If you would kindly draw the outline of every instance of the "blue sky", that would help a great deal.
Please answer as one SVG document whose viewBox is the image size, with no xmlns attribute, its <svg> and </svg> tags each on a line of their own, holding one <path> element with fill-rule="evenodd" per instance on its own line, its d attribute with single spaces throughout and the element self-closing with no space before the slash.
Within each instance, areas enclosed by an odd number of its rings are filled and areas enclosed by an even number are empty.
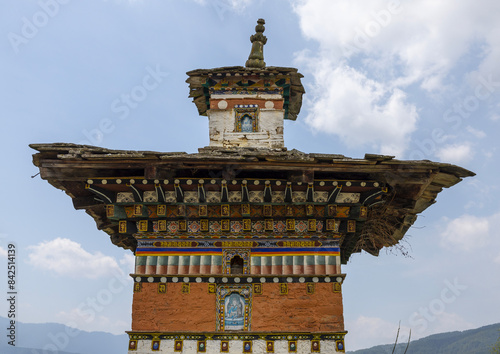
<svg viewBox="0 0 500 354">
<path fill-rule="evenodd" d="M 2 189 L 0 236 L 0 258 L 5 267 L 7 244 L 14 242 L 17 247 L 18 320 L 25 322 L 59 322 L 83 329 L 122 333 L 130 328 L 132 291 L 128 274 L 133 271 L 133 254 L 112 245 L 105 233 L 97 230 L 92 219 L 82 211 L 74 211 L 70 198 L 36 176 L 28 144 L 60 142 L 83 143 L 119 149 L 193 152 L 209 143 L 207 117 L 198 117 L 195 105 L 189 100 L 185 73 L 192 69 L 244 65 L 251 47 L 249 39 L 258 18 L 265 18 L 268 41 L 264 49 L 266 65 L 298 67 L 307 93 L 298 120 L 285 123 L 285 146 L 307 152 L 326 152 L 361 158 L 366 152 L 395 155 L 401 159 L 426 159 L 457 164 L 478 173 L 438 196 L 437 203 L 424 212 L 409 231 L 407 240 L 412 259 L 382 251 L 378 258 L 365 254 L 354 255 L 344 271 L 348 275 L 343 289 L 348 350 L 392 342 L 400 320 L 404 336 L 411 327 L 413 339 L 442 331 L 470 329 L 499 321 L 500 224 L 498 136 L 500 121 L 500 23 L 500 2 L 492 0 L 436 1 L 292 1 L 204 0 L 180 1 L 100 0 L 88 1 L 50 0 L 30 1 L 4 0 L 0 5 L 0 86 Z M 0 290 L 6 292 L 6 271 L 1 271 Z M 146 90 L 139 89 L 148 75 L 155 78 Z M 0 316 L 7 316 L 7 303 L 0 302 Z"/>
</svg>

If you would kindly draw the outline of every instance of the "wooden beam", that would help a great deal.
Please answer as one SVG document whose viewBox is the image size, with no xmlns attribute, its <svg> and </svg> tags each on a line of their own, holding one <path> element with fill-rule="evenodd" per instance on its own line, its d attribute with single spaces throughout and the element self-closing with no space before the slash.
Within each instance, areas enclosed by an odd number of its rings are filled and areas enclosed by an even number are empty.
<svg viewBox="0 0 500 354">
<path fill-rule="evenodd" d="M 156 179 L 157 177 L 157 167 L 154 165 L 149 165 L 145 167 L 145 171 L 144 175 L 146 179 Z"/>
<path fill-rule="evenodd" d="M 85 197 L 77 197 L 72 199 L 73 205 L 76 210 L 79 210 L 86 209 L 97 204 L 103 204 L 95 198 L 95 196 L 87 196 Z"/>
</svg>

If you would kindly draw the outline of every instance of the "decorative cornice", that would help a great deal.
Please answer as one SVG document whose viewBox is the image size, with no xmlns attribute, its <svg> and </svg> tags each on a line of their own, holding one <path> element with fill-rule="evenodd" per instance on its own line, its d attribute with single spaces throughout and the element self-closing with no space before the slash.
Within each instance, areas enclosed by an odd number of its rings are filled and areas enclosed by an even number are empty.
<svg viewBox="0 0 500 354">
<path fill-rule="evenodd" d="M 284 283 L 342 283 L 347 275 L 345 274 L 319 275 L 232 275 L 158 275 L 130 274 L 135 283 L 203 283 L 226 284 L 247 284 Z"/>
<path fill-rule="evenodd" d="M 187 332 L 150 332 L 128 331 L 126 332 L 131 340 L 154 340 L 152 339 L 196 340 L 257 340 L 261 339 L 266 340 L 336 340 L 343 339 L 348 332 L 347 331 L 339 332 L 318 333 L 296 332 L 232 332 L 228 333 L 218 332 L 201 332 L 197 333 Z"/>
</svg>

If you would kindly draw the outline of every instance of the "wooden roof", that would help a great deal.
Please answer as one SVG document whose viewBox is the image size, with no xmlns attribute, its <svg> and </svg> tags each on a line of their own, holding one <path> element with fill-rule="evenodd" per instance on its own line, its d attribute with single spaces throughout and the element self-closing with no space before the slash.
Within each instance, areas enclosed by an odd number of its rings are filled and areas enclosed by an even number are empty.
<svg viewBox="0 0 500 354">
<path fill-rule="evenodd" d="M 40 170 L 41 177 L 55 187 L 64 191 L 72 198 L 76 209 L 83 209 L 95 219 L 98 228 L 107 232 L 115 245 L 135 251 L 136 240 L 128 235 L 122 235 L 107 218 L 104 203 L 96 203 L 93 195 L 85 186 L 88 180 L 94 178 L 142 178 L 147 179 L 184 178 L 210 178 L 215 173 L 227 180 L 237 177 L 270 179 L 277 178 L 287 181 L 309 183 L 326 178 L 344 180 L 375 180 L 389 187 L 383 208 L 371 223 L 367 222 L 364 229 L 344 240 L 342 247 L 342 256 L 344 264 L 351 254 L 363 250 L 376 255 L 381 248 L 396 245 L 416 219 L 417 215 L 434 203 L 438 193 L 444 188 L 453 186 L 465 177 L 474 176 L 473 172 L 454 165 L 427 161 L 399 161 L 390 156 L 368 154 L 359 159 L 349 158 L 342 155 L 306 153 L 295 150 L 280 149 L 236 148 L 231 149 L 206 147 L 200 149 L 197 153 L 114 150 L 91 146 L 61 143 L 48 144 L 31 144 L 30 147 L 38 151 L 33 156 L 33 162 Z M 392 227 L 380 229 L 380 221 L 392 222 Z M 361 239 L 367 235 L 374 235 L 373 239 L 366 243 Z"/>
<path fill-rule="evenodd" d="M 189 85 L 190 91 L 189 97 L 192 97 L 194 102 L 198 109 L 199 115 L 206 116 L 208 107 L 207 103 L 210 78 L 233 77 L 250 78 L 248 77 L 267 78 L 273 78 L 277 80 L 281 78 L 290 78 L 288 95 L 285 99 L 286 114 L 284 119 L 296 120 L 301 108 L 302 102 L 302 95 L 306 92 L 301 83 L 302 74 L 300 74 L 296 68 L 282 67 L 249 68 L 238 66 L 232 67 L 225 67 L 209 69 L 199 69 L 190 71 L 186 73 L 189 77 L 186 81 Z"/>
</svg>

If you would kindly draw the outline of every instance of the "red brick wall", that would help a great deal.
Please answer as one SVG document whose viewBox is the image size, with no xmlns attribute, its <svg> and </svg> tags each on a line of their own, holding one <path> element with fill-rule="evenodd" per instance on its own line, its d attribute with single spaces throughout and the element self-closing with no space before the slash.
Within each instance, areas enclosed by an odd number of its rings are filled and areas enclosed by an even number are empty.
<svg viewBox="0 0 500 354">
<path fill-rule="evenodd" d="M 252 331 L 313 332 L 331 332 L 344 331 L 342 298 L 341 293 L 333 293 L 333 284 L 329 283 L 319 283 L 315 284 L 315 293 L 307 296 L 306 291 L 306 284 L 300 283 L 294 283 L 288 284 L 288 295 L 279 295 L 279 284 L 263 284 L 263 295 L 253 294 L 252 326 Z"/>
<path fill-rule="evenodd" d="M 208 284 L 202 284 L 194 283 L 190 285 L 190 294 L 181 294 L 181 283 L 167 283 L 167 293 L 163 294 L 157 294 L 158 283 L 143 283 L 141 291 L 134 293 L 132 309 L 132 331 L 158 331 L 165 332 L 188 331 L 215 331 L 216 327 L 216 294 L 208 294 Z"/>
<path fill-rule="evenodd" d="M 298 283 L 288 284 L 288 295 L 279 295 L 279 284 L 271 283 L 265 283 L 262 295 L 254 294 L 251 321 L 251 332 L 333 332 L 344 331 L 342 298 L 340 293 L 333 293 L 333 283 L 315 283 L 315 293 L 310 295 L 306 295 L 306 284 Z M 212 332 L 216 330 L 216 294 L 208 294 L 208 283 L 190 283 L 190 294 L 181 294 L 181 283 L 167 283 L 167 294 L 157 294 L 157 283 L 144 283 L 140 292 L 134 292 L 132 330 L 137 331 L 160 332 Z"/>
</svg>

